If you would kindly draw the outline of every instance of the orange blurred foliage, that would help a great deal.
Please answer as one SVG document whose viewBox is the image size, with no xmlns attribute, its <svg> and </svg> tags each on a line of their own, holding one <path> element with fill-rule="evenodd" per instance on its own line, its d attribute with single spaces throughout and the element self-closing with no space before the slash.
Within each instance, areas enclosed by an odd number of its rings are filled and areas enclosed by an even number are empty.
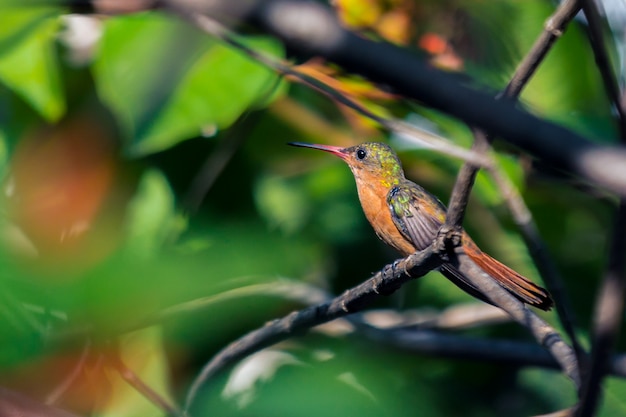
<svg viewBox="0 0 626 417">
<path fill-rule="evenodd" d="M 74 117 L 55 126 L 41 129 L 24 137 L 18 144 L 11 162 L 9 181 L 7 187 L 9 216 L 28 238 L 37 251 L 37 264 L 46 267 L 53 265 L 73 269 L 89 266 L 106 256 L 118 243 L 119 231 L 106 226 L 106 217 L 112 213 L 105 213 L 106 201 L 111 195 L 118 169 L 115 139 L 94 118 L 83 115 Z"/>
<path fill-rule="evenodd" d="M 354 29 L 365 29 L 370 30 L 377 34 L 387 41 L 403 45 L 409 44 L 414 33 L 413 20 L 413 11 L 415 7 L 415 0 L 334 0 L 332 3 L 335 8 L 340 19 L 347 26 Z"/>
<path fill-rule="evenodd" d="M 458 55 L 450 43 L 443 37 L 435 33 L 425 33 L 419 40 L 419 47 L 432 55 L 431 62 L 434 65 L 439 68 L 451 71 L 461 71 L 464 67 L 464 59 Z"/>
</svg>

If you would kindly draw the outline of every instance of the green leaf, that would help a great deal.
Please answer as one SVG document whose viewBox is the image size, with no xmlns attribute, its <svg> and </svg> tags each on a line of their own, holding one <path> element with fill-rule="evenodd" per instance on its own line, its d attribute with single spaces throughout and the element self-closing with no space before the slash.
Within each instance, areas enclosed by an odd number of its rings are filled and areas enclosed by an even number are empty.
<svg viewBox="0 0 626 417">
<path fill-rule="evenodd" d="M 132 150 L 142 153 L 160 150 L 170 146 L 180 140 L 199 135 L 204 130 L 212 131 L 229 126 L 251 106 L 268 94 L 272 94 L 277 79 L 275 74 L 246 57 L 239 52 L 219 44 L 215 43 L 210 45 L 202 56 L 190 70 L 174 94 L 170 102 L 146 133 L 137 138 Z M 269 50 L 276 47 L 276 43 L 267 37 L 249 40 L 249 45 L 259 50 Z"/>
<path fill-rule="evenodd" d="M 256 184 L 254 193 L 256 204 L 260 213 L 267 221 L 270 226 L 278 228 L 287 233 L 292 233 L 301 229 L 309 215 L 309 208 L 302 188 L 298 188 L 281 177 L 277 176 L 264 176 L 259 179 Z"/>
<path fill-rule="evenodd" d="M 52 121 L 58 120 L 65 113 L 65 102 L 55 48 L 56 35 L 59 27 L 59 20 L 60 8 L 34 8 L 18 7 L 5 9 L 0 12 L 0 81 L 19 95 L 47 120 Z"/>
<path fill-rule="evenodd" d="M 436 406 L 438 399 L 433 393 L 438 391 L 428 385 L 436 383 L 430 371 L 434 367 L 428 363 L 420 367 L 424 361 L 406 358 L 400 353 L 385 354 L 366 342 L 349 344 L 327 337 L 309 336 L 304 337 L 301 346 L 279 349 L 275 347 L 257 352 L 238 362 L 224 378 L 214 380 L 204 386 L 193 408 L 197 415 L 206 415 L 210 411 L 214 414 L 222 416 L 291 416 L 295 417 L 324 416 L 392 416 L 396 417 L 411 416 L 458 415 L 452 407 L 438 413 Z M 413 377 L 421 374 L 422 379 Z"/>
<path fill-rule="evenodd" d="M 605 383 L 604 396 L 604 400 L 600 407 L 599 416 L 611 416 L 626 415 L 626 383 L 623 379 L 613 378 L 606 378 Z"/>
<path fill-rule="evenodd" d="M 519 376 L 519 383 L 521 387 L 535 393 L 538 398 L 534 403 L 527 404 L 531 408 L 525 415 L 545 414 L 549 411 L 563 409 L 567 408 L 576 403 L 575 392 L 570 381 L 563 375 L 557 372 L 552 372 L 541 369 L 527 368 L 520 371 Z M 541 402 L 545 403 L 539 409 Z"/>
<path fill-rule="evenodd" d="M 0 128 L 0 178 L 2 178 L 9 158 L 8 140 L 6 134 L 4 130 Z"/>
<path fill-rule="evenodd" d="M 485 205 L 491 206 L 495 206 L 503 203 L 504 195 L 490 175 L 481 169 L 477 175 L 474 189 L 476 194 Z M 507 155 L 495 154 L 496 159 L 503 176 L 506 176 L 513 186 L 520 190 L 523 185 L 523 180 L 524 172 L 517 158 Z"/>
<path fill-rule="evenodd" d="M 120 119 L 130 139 L 126 150 L 133 154 L 145 154 L 166 149 L 181 141 L 201 135 L 203 131 L 212 131 L 230 126 L 247 109 L 273 92 L 278 78 L 273 72 L 251 60 L 238 51 L 229 48 L 188 27 L 185 23 L 166 18 L 156 13 L 146 14 L 111 19 L 105 26 L 100 52 L 95 63 L 95 77 L 100 94 Z M 248 45 L 256 49 L 276 53 L 280 52 L 277 42 L 267 38 L 248 39 Z"/>
<path fill-rule="evenodd" d="M 182 218 L 176 216 L 174 196 L 165 178 L 159 171 L 149 170 L 144 173 L 135 196 L 129 207 L 127 227 L 127 247 L 132 251 L 141 256 L 150 256 L 155 254 L 168 237 L 180 230 Z"/>
</svg>

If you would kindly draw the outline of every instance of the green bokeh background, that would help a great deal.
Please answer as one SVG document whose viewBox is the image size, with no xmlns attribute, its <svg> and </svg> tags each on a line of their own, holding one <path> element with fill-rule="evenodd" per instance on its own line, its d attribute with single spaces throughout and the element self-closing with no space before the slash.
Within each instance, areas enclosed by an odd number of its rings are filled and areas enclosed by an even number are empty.
<svg viewBox="0 0 626 417">
<path fill-rule="evenodd" d="M 60 384 L 88 342 L 92 355 L 84 368 L 96 374 L 94 386 L 108 393 L 103 405 L 88 411 L 77 403 L 73 388 L 58 404 L 80 414 L 104 416 L 157 416 L 165 414 L 126 385 L 113 370 L 98 368 L 96 358 L 117 346 L 127 365 L 155 390 L 180 403 L 193 377 L 217 351 L 247 332 L 304 305 L 300 299 L 270 291 L 273 286 L 299 282 L 336 294 L 364 280 L 398 255 L 378 241 L 361 212 L 351 174 L 343 164 L 328 155 L 284 146 L 292 140 L 327 143 L 337 137 L 343 146 L 366 141 L 386 141 L 399 150 L 407 176 L 446 201 L 461 162 L 405 142 L 352 117 L 318 93 L 281 78 L 235 50 L 162 13 L 150 12 L 98 19 L 102 35 L 87 61 L 77 62 L 59 35 L 68 28 L 63 8 L 10 5 L 8 0 L 0 0 L 0 170 L 5 191 L 11 188 L 16 161 L 23 142 L 53 143 L 64 135 L 63 124 L 88 118 L 91 124 L 79 134 L 82 145 L 90 149 L 91 136 L 103 135 L 114 150 L 113 180 L 78 247 L 39 245 L 16 218 L 16 195 L 4 191 L 0 208 L 3 240 L 0 250 L 0 384 L 40 399 Z M 318 331 L 296 337 L 246 360 L 206 385 L 196 406 L 197 415 L 290 416 L 347 415 L 378 416 L 515 416 L 538 414 L 572 406 L 576 392 L 566 378 L 555 371 L 416 355 L 374 342 L 358 332 L 336 334 Z M 502 144 L 497 144 L 501 166 L 523 195 L 566 283 L 582 340 L 587 340 L 596 289 L 603 270 L 616 200 Z M 553 9 L 548 1 L 508 1 L 489 4 L 480 1 L 416 2 L 422 16 L 417 33 L 435 32 L 456 40 L 466 71 L 476 86 L 495 91 L 503 87 Z M 616 142 L 613 121 L 583 28 L 575 22 L 556 46 L 522 95 L 522 105 L 537 115 L 564 125 L 598 142 Z M 493 182 L 487 175 L 479 174 L 464 224 L 483 249 L 531 278 L 540 278 Z M 373 307 L 403 311 L 440 309 L 472 299 L 434 272 Z M 410 120 L 426 117 L 443 136 L 466 148 L 472 139 L 465 125 L 419 105 L 396 99 L 385 102 L 366 101 L 367 107 Z M 626 383 L 609 378 L 600 416 L 626 414 Z M 227 391 L 242 368 L 255 360 L 276 365 L 270 374 L 239 390 Z M 513 323 L 461 331 L 467 335 L 530 341 L 529 333 Z M 145 318 L 168 307 L 203 298 L 205 307 L 169 317 L 150 327 L 128 332 Z M 257 51 L 283 58 L 286 52 L 276 39 L 243 29 L 242 41 Z M 192 185 L 200 172 L 216 174 L 200 206 Z M 445 22 L 460 14 L 464 26 L 452 28 Z M 43 199 L 40 215 L 55 223 Z M 553 313 L 540 315 L 560 329 Z"/>
</svg>

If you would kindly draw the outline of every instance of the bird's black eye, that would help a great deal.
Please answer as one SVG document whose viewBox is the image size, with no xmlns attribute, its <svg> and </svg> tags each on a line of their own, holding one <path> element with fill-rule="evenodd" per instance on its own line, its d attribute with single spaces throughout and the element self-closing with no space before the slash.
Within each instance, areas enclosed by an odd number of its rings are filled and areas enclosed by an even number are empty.
<svg viewBox="0 0 626 417">
<path fill-rule="evenodd" d="M 366 151 L 362 149 L 358 149 L 356 153 L 356 155 L 357 159 L 362 160 L 367 156 L 367 152 Z"/>
</svg>

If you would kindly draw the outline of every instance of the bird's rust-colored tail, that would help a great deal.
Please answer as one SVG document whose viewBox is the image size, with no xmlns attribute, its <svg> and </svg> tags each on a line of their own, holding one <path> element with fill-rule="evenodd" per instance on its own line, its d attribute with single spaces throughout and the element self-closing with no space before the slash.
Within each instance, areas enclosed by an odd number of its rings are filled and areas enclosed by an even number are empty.
<svg viewBox="0 0 626 417">
<path fill-rule="evenodd" d="M 468 237 L 464 236 L 463 243 L 463 248 L 466 254 L 483 270 L 497 281 L 503 287 L 519 299 L 525 303 L 546 311 L 550 310 L 553 306 L 553 301 L 548 291 L 534 283 L 510 268 L 480 250 L 476 244 Z"/>
</svg>

